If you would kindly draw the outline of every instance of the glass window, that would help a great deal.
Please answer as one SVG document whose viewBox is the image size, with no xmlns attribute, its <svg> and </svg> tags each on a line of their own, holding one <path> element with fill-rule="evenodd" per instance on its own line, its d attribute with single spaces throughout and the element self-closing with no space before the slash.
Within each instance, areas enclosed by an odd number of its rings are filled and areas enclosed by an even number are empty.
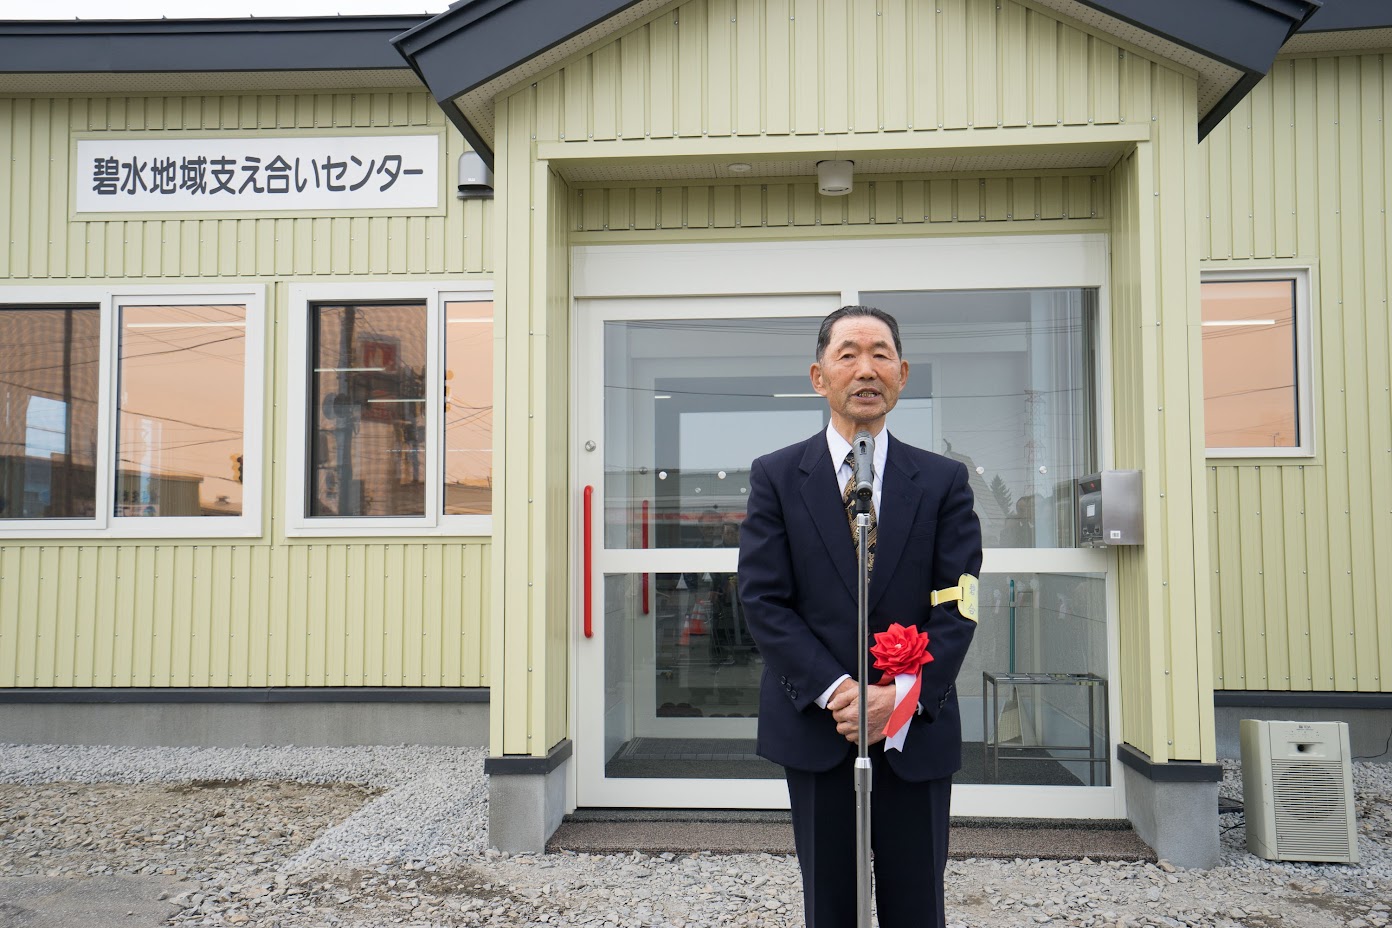
<svg viewBox="0 0 1392 928">
<path fill-rule="evenodd" d="M 95 476 L 97 459 L 100 364 L 100 309 L 94 306 L 49 306 L 38 308 L 14 306 L 0 308 L 0 519 L 92 519 L 96 512 Z"/>
<path fill-rule="evenodd" d="M 862 302 L 889 312 L 897 318 L 911 375 L 898 405 L 888 418 L 888 428 L 903 440 L 962 462 L 967 467 L 986 548 L 1071 548 L 1076 546 L 1075 479 L 1097 470 L 1095 357 L 1097 302 L 1095 290 L 1024 290 L 861 293 Z"/>
<path fill-rule="evenodd" d="M 313 305 L 311 311 L 311 354 L 313 366 L 309 401 L 314 428 L 310 450 L 309 516 L 422 516 L 426 511 L 427 306 L 424 300 L 410 303 Z"/>
<path fill-rule="evenodd" d="M 1259 280 L 1209 280 L 1202 284 L 1202 335 L 1206 442 L 1209 449 L 1301 450 L 1304 438 L 1300 410 L 1296 316 L 1297 280 L 1288 278 Z"/>
<path fill-rule="evenodd" d="M 244 305 L 120 306 L 119 389 L 114 516 L 125 518 L 192 516 L 231 517 L 243 514 L 244 419 L 247 311 Z"/>
<path fill-rule="evenodd" d="M 443 511 L 446 515 L 487 515 L 491 513 L 492 452 L 493 305 L 491 301 L 446 301 L 445 307 L 444 437 L 445 441 Z"/>
</svg>

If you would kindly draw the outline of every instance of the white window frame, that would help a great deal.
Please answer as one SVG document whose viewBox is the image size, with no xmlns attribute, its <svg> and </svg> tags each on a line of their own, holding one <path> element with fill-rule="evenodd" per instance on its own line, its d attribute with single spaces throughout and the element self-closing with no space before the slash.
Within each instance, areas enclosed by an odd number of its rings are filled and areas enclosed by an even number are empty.
<svg viewBox="0 0 1392 928">
<path fill-rule="evenodd" d="M 286 535 L 292 537 L 489 536 L 493 535 L 493 515 L 447 515 L 443 513 L 444 424 L 442 402 L 430 401 L 426 408 L 427 451 L 426 456 L 425 516 L 308 516 L 309 445 L 313 423 L 309 414 L 311 361 L 310 314 L 313 304 L 328 304 L 425 301 L 427 312 L 427 397 L 443 398 L 445 303 L 450 302 L 494 302 L 494 332 L 498 323 L 493 280 L 475 280 L 312 283 L 292 283 L 289 288 L 286 461 Z"/>
<path fill-rule="evenodd" d="M 0 286 L 0 305 L 42 307 L 65 305 L 96 306 L 100 313 L 100 334 L 97 454 L 95 485 L 97 512 L 93 519 L 46 519 L 0 520 L 0 538 L 198 538 L 261 537 L 264 481 L 265 383 L 265 349 L 266 337 L 265 286 L 230 283 L 219 285 L 148 286 L 137 284 L 118 286 Z M 246 307 L 243 426 L 243 510 L 241 516 L 121 517 L 114 516 L 119 372 L 119 308 L 126 306 L 242 305 Z"/>
<path fill-rule="evenodd" d="M 1292 280 L 1295 296 L 1294 315 L 1296 386 L 1296 408 L 1298 419 L 1298 445 L 1291 447 L 1206 447 L 1206 457 L 1216 459 L 1242 458 L 1281 459 L 1312 459 L 1316 453 L 1315 405 L 1313 401 L 1312 334 L 1312 267 L 1306 264 L 1290 265 L 1248 265 L 1218 269 L 1204 269 L 1201 274 L 1201 283 Z"/>
</svg>

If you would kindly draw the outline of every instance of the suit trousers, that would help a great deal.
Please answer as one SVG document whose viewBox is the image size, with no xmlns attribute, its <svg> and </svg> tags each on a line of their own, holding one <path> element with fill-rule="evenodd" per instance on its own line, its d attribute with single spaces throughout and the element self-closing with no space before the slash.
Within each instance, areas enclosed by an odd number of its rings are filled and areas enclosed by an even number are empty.
<svg viewBox="0 0 1392 928">
<path fill-rule="evenodd" d="M 945 928 L 944 877 L 947 856 L 951 777 L 913 783 L 898 778 L 886 762 L 882 742 L 868 751 L 872 762 L 871 831 L 876 911 L 880 928 Z M 856 928 L 856 824 L 853 749 L 845 760 L 827 772 L 812 772 L 785 768 L 790 797 L 796 851 L 801 868 L 806 928 Z"/>
</svg>

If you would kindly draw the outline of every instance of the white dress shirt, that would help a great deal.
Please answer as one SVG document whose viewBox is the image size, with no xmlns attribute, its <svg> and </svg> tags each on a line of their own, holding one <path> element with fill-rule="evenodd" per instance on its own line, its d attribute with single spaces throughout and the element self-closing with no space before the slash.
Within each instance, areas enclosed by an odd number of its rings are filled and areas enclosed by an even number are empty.
<svg viewBox="0 0 1392 928">
<path fill-rule="evenodd" d="M 852 445 L 836 431 L 833 423 L 827 427 L 826 436 L 831 459 L 838 463 L 836 474 L 838 488 L 844 490 L 845 484 L 853 476 L 854 468 L 845 463 L 846 455 L 852 451 Z M 887 458 L 888 432 L 882 427 L 879 434 L 875 436 L 872 471 L 873 475 L 873 489 L 872 502 L 877 522 L 879 518 L 884 471 Z M 842 674 L 815 701 L 819 708 L 825 709 L 831 696 L 844 680 L 850 679 L 850 674 Z"/>
</svg>

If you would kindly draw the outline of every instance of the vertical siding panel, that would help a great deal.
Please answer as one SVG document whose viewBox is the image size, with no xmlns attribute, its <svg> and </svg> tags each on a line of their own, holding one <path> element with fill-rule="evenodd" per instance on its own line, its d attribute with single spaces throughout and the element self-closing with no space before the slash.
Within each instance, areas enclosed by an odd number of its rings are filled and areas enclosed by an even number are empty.
<svg viewBox="0 0 1392 928">
<path fill-rule="evenodd" d="M 385 616 L 389 608 L 386 557 L 387 546 L 380 544 L 369 544 L 364 546 L 365 567 L 363 605 L 363 641 L 364 657 L 362 678 L 365 685 L 384 685 L 387 681 L 387 670 L 385 662 L 386 639 L 390 633 L 386 627 Z"/>
<path fill-rule="evenodd" d="M 5 639 L 6 647 L 12 649 L 10 678 L 19 686 L 34 686 L 35 649 L 40 628 L 34 618 L 40 614 L 38 600 L 43 585 L 32 580 L 39 564 L 42 550 L 39 546 L 14 549 L 5 576 L 12 578 L 5 586 L 12 590 L 16 604 L 13 609 L 13 633 Z M 0 587 L 1 595 L 6 587 Z M 5 621 L 0 615 L 0 624 Z"/>
<path fill-rule="evenodd" d="M 443 553 L 444 545 L 431 544 L 417 547 L 422 559 L 421 588 L 423 626 L 421 631 L 420 644 L 422 654 L 416 685 L 427 686 L 439 686 L 448 684 L 443 675 L 445 640 L 445 629 L 442 612 L 445 599 L 445 577 Z"/>
<path fill-rule="evenodd" d="M 1223 507 L 1238 500 L 1238 467 L 1222 466 L 1217 469 L 1217 494 L 1214 498 L 1220 502 L 1218 546 L 1212 553 L 1218 566 L 1221 607 L 1219 624 L 1223 641 L 1222 656 L 1219 678 L 1224 687 L 1230 689 L 1247 689 L 1244 627 L 1242 546 L 1238 513 Z"/>
<path fill-rule="evenodd" d="M 1000 16 L 999 43 L 999 60 L 1001 99 L 1001 121 L 1004 126 L 1013 127 L 1025 126 L 1029 119 L 1029 102 L 1028 65 L 1029 61 L 1028 12 L 1023 6 L 1006 0 L 1002 5 Z"/>
<path fill-rule="evenodd" d="M 1003 221 L 1007 219 L 1010 212 L 1009 199 L 1009 181 L 1004 178 L 992 178 L 984 181 L 982 187 L 983 199 L 982 214 L 984 219 L 988 221 Z"/>
<path fill-rule="evenodd" d="M 271 633 L 270 620 L 273 613 L 272 592 L 273 548 L 265 545 L 248 545 L 247 585 L 248 589 L 246 650 L 247 656 L 246 681 L 248 685 L 272 685 L 271 669 L 268 657 L 271 645 Z"/>
<path fill-rule="evenodd" d="M 12 159 L 9 163 L 10 208 L 11 226 L 8 242 L 12 272 L 24 278 L 32 275 L 31 259 L 32 217 L 28 223 L 22 217 L 31 217 L 35 211 L 32 206 L 33 134 L 35 101 L 25 98 L 13 100 L 13 116 Z"/>
<path fill-rule="evenodd" d="M 230 640 L 234 629 L 230 613 L 231 577 L 230 565 L 219 547 L 202 545 L 196 547 L 194 557 L 197 607 L 206 614 L 207 635 L 200 650 L 206 650 L 206 675 L 194 682 L 202 684 L 227 685 L 230 667 Z M 246 106 L 243 112 L 255 112 L 251 106 Z"/>
<path fill-rule="evenodd" d="M 925 221 L 925 185 L 923 180 L 907 180 L 900 183 L 902 200 L 901 213 L 903 221 L 907 223 L 921 223 Z"/>
<path fill-rule="evenodd" d="M 76 589 L 80 586 L 79 569 L 80 552 L 76 547 L 65 546 L 55 549 L 57 589 L 56 602 L 51 622 L 46 623 L 51 634 L 54 657 L 52 670 L 48 676 L 51 685 L 63 686 L 72 684 L 78 618 Z"/>
<path fill-rule="evenodd" d="M 789 0 L 764 0 L 764 38 L 763 73 L 759 82 L 764 98 L 764 109 L 761 127 L 768 135 L 783 135 L 790 132 L 792 124 L 792 99 L 793 77 L 791 49 L 791 25 Z"/>
<path fill-rule="evenodd" d="M 0 173 L 0 279 L 12 276 L 11 262 L 12 242 L 17 236 L 13 218 L 19 214 L 12 205 L 15 176 L 14 160 L 17 156 L 14 144 L 18 131 L 15 101 L 8 99 L 0 99 L 0 165 L 8 166 L 7 170 Z"/>
<path fill-rule="evenodd" d="M 223 560 L 228 563 L 230 585 L 226 602 L 228 608 L 229 630 L 229 639 L 227 643 L 228 663 L 226 686 L 246 686 L 252 683 L 249 673 L 249 653 L 251 634 L 250 614 L 252 605 L 249 594 L 251 561 L 249 545 L 228 545 L 220 548 L 218 552 Z M 263 117 L 268 113 L 263 102 Z"/>
<path fill-rule="evenodd" d="M 465 649 L 468 624 L 465 618 L 465 593 L 472 585 L 466 566 L 468 553 L 478 545 L 448 544 L 441 546 L 441 577 L 443 581 L 440 600 L 441 624 L 440 640 L 436 650 L 440 652 L 439 683 L 448 686 L 466 686 L 474 684 L 465 671 Z"/>
<path fill-rule="evenodd" d="M 1275 254 L 1274 230 L 1275 226 L 1273 211 L 1275 199 L 1272 137 L 1273 139 L 1271 82 L 1265 80 L 1249 95 L 1251 128 L 1248 134 L 1251 156 L 1249 194 L 1251 198 L 1249 208 L 1247 255 L 1254 257 L 1270 258 Z"/>
<path fill-rule="evenodd" d="M 649 230 L 657 227 L 657 193 L 656 188 L 640 188 L 633 191 L 633 202 L 631 216 L 631 227 L 638 229 Z"/>
<path fill-rule="evenodd" d="M 792 44 L 793 76 L 792 85 L 793 109 L 792 132 L 800 134 L 809 134 L 821 131 L 821 94 L 820 41 L 818 19 L 819 0 L 792 0 Z"/>
<path fill-rule="evenodd" d="M 488 621 L 488 611 L 483 593 L 487 580 L 488 572 L 482 562 L 485 548 L 479 545 L 464 546 L 462 553 L 463 565 L 461 573 L 461 586 L 464 591 L 460 607 L 462 616 L 460 649 L 462 682 L 466 685 L 482 680 L 486 663 L 487 648 L 483 637 Z"/>
<path fill-rule="evenodd" d="M 1310 59 L 1299 59 L 1293 62 L 1295 79 L 1295 127 L 1293 131 L 1297 177 L 1314 180 L 1319 178 L 1320 166 L 1317 151 L 1318 136 L 1323 128 L 1317 116 L 1316 101 L 1315 61 Z M 1299 220 L 1296 224 L 1297 238 L 1296 255 L 1319 254 L 1320 232 L 1318 217 L 1319 190 L 1316 182 L 1295 183 L 1296 209 Z"/>
<path fill-rule="evenodd" d="M 764 223 L 764 200 L 762 184 L 745 184 L 738 188 L 738 206 L 737 225 L 748 227 L 761 227 Z"/>
<path fill-rule="evenodd" d="M 283 544 L 270 549 L 268 560 L 270 574 L 268 578 L 268 613 L 266 640 L 267 678 L 271 685 L 288 685 L 290 678 L 291 624 L 293 612 L 291 605 L 292 590 L 291 569 L 294 549 Z"/>
<path fill-rule="evenodd" d="M 659 227 L 666 229 L 682 228 L 684 212 L 683 208 L 684 198 L 684 189 L 679 187 L 664 187 L 659 189 Z"/>
<path fill-rule="evenodd" d="M 1326 509 L 1330 537 L 1328 546 L 1330 609 L 1333 621 L 1334 671 L 1338 689 L 1357 689 L 1351 563 L 1347 449 L 1326 463 Z M 1319 127 L 1316 149 L 1319 161 L 1318 192 L 1319 254 L 1327 267 L 1340 267 L 1340 192 L 1340 60 L 1320 59 L 1317 64 L 1317 120 Z M 1349 440 L 1345 355 L 1337 349 L 1324 352 L 1324 419 L 1326 434 L 1334 443 L 1333 448 L 1348 448 L 1336 436 Z M 1324 346 L 1345 346 L 1344 286 L 1338 273 L 1321 274 L 1321 314 Z"/>
<path fill-rule="evenodd" d="M 1090 121 L 1096 124 L 1117 124 L 1120 118 L 1119 48 L 1097 37 L 1089 37 L 1090 101 Z"/>
<path fill-rule="evenodd" d="M 536 100 L 536 114 L 534 122 L 534 133 L 537 141 L 554 141 L 560 139 L 564 106 L 564 72 L 558 71 L 544 77 L 537 82 L 534 92 Z M 644 97 L 626 86 L 625 92 L 625 104 L 634 99 L 639 110 L 636 128 L 640 132 L 643 122 L 642 114 L 644 105 Z M 633 69 L 646 74 L 646 61 L 643 66 Z M 624 80 L 627 86 L 630 79 L 626 71 Z M 628 44 L 625 54 L 634 47 Z"/>
<path fill-rule="evenodd" d="M 852 2 L 850 6 L 850 27 L 851 55 L 849 64 L 851 93 L 850 110 L 850 127 L 856 132 L 875 132 L 881 129 L 879 74 L 880 59 L 880 21 L 882 17 L 877 3 Z"/>
<path fill-rule="evenodd" d="M 1058 22 L 1032 9 L 1028 15 L 1030 47 L 1030 72 L 1033 78 L 1030 86 L 1032 121 L 1035 126 L 1053 125 L 1062 122 L 1058 99 L 1058 81 L 1059 33 L 1062 28 Z"/>
<path fill-rule="evenodd" d="M 1231 128 L 1229 157 L 1234 170 L 1229 189 L 1230 202 L 1228 210 L 1231 235 L 1229 254 L 1237 258 L 1249 258 L 1253 256 L 1252 226 L 1253 206 L 1252 186 L 1255 180 L 1252 169 L 1253 160 L 1251 123 L 1252 117 L 1252 102 L 1250 97 L 1240 102 L 1227 121 Z M 1216 239 L 1213 247 L 1221 247 L 1221 241 Z"/>
<path fill-rule="evenodd" d="M 713 201 L 712 226 L 719 228 L 733 228 L 736 224 L 735 193 L 734 188 L 724 185 L 713 188 Z"/>
<path fill-rule="evenodd" d="M 157 619 L 154 631 L 154 646 L 157 654 L 156 663 L 165 667 L 160 684 L 175 685 L 175 679 L 187 684 L 202 683 L 193 674 L 193 646 L 200 629 L 196 624 L 194 593 L 197 583 L 193 546 L 179 546 L 174 549 L 171 566 L 172 573 L 161 592 L 166 596 L 166 604 Z"/>
<path fill-rule="evenodd" d="M 712 223 L 711 187 L 706 186 L 693 186 L 686 189 L 686 223 L 691 228 L 708 228 Z"/>
<path fill-rule="evenodd" d="M 810 226 L 816 222 L 819 196 L 815 185 L 808 183 L 793 184 L 792 192 L 793 196 L 793 224 L 801 226 Z"/>
<path fill-rule="evenodd" d="M 940 17 L 934 0 L 905 0 L 909 3 L 910 25 L 909 31 L 913 42 L 909 56 L 912 63 L 911 80 L 911 103 L 910 128 L 929 129 L 941 126 L 938 79 L 939 67 L 942 61 L 939 31 Z"/>
<path fill-rule="evenodd" d="M 676 88 L 677 92 L 676 131 L 677 136 L 699 136 L 705 132 L 706 92 L 704 79 L 706 10 L 702 2 L 696 0 L 679 7 L 676 36 L 677 70 Z"/>
<path fill-rule="evenodd" d="M 339 579 L 330 572 L 330 550 L 335 546 L 331 544 L 316 544 L 309 547 L 307 560 L 306 617 L 306 627 L 303 640 L 305 681 L 307 685 L 324 685 L 327 677 L 327 664 L 326 657 L 329 650 L 327 617 L 329 607 L 328 600 L 330 590 L 339 586 Z"/>
<path fill-rule="evenodd" d="M 1090 94 L 1088 69 L 1090 37 L 1079 30 L 1063 25 L 1060 29 L 1060 92 L 1062 100 L 1062 122 L 1069 125 L 1087 124 Z"/>
<path fill-rule="evenodd" d="M 404 610 L 406 595 L 405 552 L 401 545 L 389 545 L 385 552 L 384 597 L 385 613 L 395 618 L 395 627 L 383 626 L 384 637 L 382 668 L 382 681 L 384 685 L 401 685 L 404 678 L 405 654 L 403 637 L 410 633 L 409 617 L 403 614 L 398 617 L 398 610 Z"/>
<path fill-rule="evenodd" d="M 1212 618 L 1215 689 L 1225 689 L 1224 671 L 1225 655 L 1222 619 L 1224 612 L 1221 601 L 1223 580 L 1220 561 L 1220 531 L 1221 519 L 1218 501 L 1218 468 L 1209 465 L 1206 477 L 1206 489 L 1209 507 L 1207 525 L 1212 572 L 1209 608 Z M 1124 360 L 1119 355 L 1113 360 L 1114 365 Z"/>
<path fill-rule="evenodd" d="M 766 185 L 765 193 L 765 224 L 770 227 L 784 227 L 791 224 L 791 218 L 789 198 L 789 186 L 785 183 L 774 183 Z"/>
<path fill-rule="evenodd" d="M 998 8 L 996 0 L 969 0 L 969 27 L 971 34 L 970 48 L 972 63 L 970 72 L 972 103 L 972 111 L 969 117 L 969 125 L 984 127 L 996 126 L 1000 124 L 997 94 L 997 28 Z"/>
<path fill-rule="evenodd" d="M 956 193 L 956 203 L 955 218 L 960 222 L 973 222 L 980 221 L 983 217 L 983 203 L 984 181 L 974 179 L 964 178 L 955 181 Z"/>
<path fill-rule="evenodd" d="M 130 633 L 132 650 L 131 659 L 122 665 L 128 670 L 128 685 L 148 686 L 154 675 L 155 625 L 161 610 L 161 583 L 168 585 L 172 579 L 172 549 L 166 545 L 137 548 L 136 601 Z"/>
<path fill-rule="evenodd" d="M 1039 218 L 1037 203 L 1037 194 L 1038 182 L 1036 178 L 1012 177 L 1011 186 L 1011 218 L 1027 220 Z"/>
<path fill-rule="evenodd" d="M 875 224 L 891 224 L 899 222 L 902 218 L 899 211 L 899 183 L 892 181 L 883 180 L 873 183 L 873 215 Z"/>
<path fill-rule="evenodd" d="M 618 134 L 618 113 L 619 61 L 617 44 L 612 42 L 595 49 L 589 58 L 591 65 L 590 139 L 613 140 Z"/>
<path fill-rule="evenodd" d="M 1307 534 L 1306 551 L 1316 554 L 1307 563 L 1310 606 L 1316 611 L 1311 616 L 1310 655 L 1314 690 L 1332 690 L 1336 688 L 1338 663 L 1335 655 L 1341 644 L 1347 645 L 1347 630 L 1342 630 L 1343 643 L 1339 639 L 1342 631 L 1336 628 L 1337 621 L 1328 623 L 1314 621 L 1317 617 L 1328 614 L 1333 608 L 1329 600 L 1330 560 L 1322 555 L 1328 544 L 1326 506 L 1327 490 L 1324 467 L 1308 466 L 1301 468 L 1304 476 L 1305 524 Z"/>
<path fill-rule="evenodd" d="M 850 194 L 840 199 L 844 200 L 846 212 L 840 222 L 856 225 L 862 225 L 870 223 L 871 185 L 867 184 L 854 186 Z M 827 208 L 836 209 L 831 203 L 823 203 L 824 225 L 826 223 Z M 823 199 L 830 200 L 839 199 L 827 197 Z"/>
<path fill-rule="evenodd" d="M 906 5 L 911 0 L 881 0 L 882 13 L 879 26 L 879 56 L 877 62 L 880 99 L 879 119 L 881 128 L 886 131 L 900 131 L 908 128 L 911 117 L 909 106 L 911 77 L 908 63 L 910 59 L 909 44 L 911 40 Z"/>
<path fill-rule="evenodd" d="M 424 658 L 425 614 L 424 585 L 426 581 L 424 573 L 424 550 L 420 545 L 402 546 L 404 569 L 397 583 L 400 590 L 403 613 L 401 624 L 401 657 L 398 681 L 401 685 L 418 685 L 421 679 Z"/>
<path fill-rule="evenodd" d="M 107 686 L 116 684 L 114 657 L 117 635 L 120 629 L 122 597 L 118 588 L 118 575 L 122 554 L 121 549 L 105 546 L 95 549 L 97 556 L 96 583 L 96 600 L 103 607 L 95 611 L 93 627 L 93 640 L 94 656 L 90 681 L 93 686 Z M 0 607 L 5 604 L 0 598 Z"/>
<path fill-rule="evenodd" d="M 586 139 L 589 132 L 589 111 L 591 91 L 590 73 L 591 63 L 589 58 L 585 57 L 573 62 L 565 68 L 563 85 L 564 97 L 564 112 L 562 122 L 562 138 L 573 141 Z"/>
<path fill-rule="evenodd" d="M 307 638 L 311 603 L 310 597 L 309 557 L 312 545 L 297 544 L 288 548 L 284 571 L 286 576 L 286 594 L 283 642 L 285 665 L 284 685 L 307 685 L 306 662 L 310 647 Z"/>
<path fill-rule="evenodd" d="M 1232 162 L 1230 156 L 1231 122 L 1225 120 L 1211 132 L 1206 141 L 1208 149 L 1209 177 L 1207 224 L 1209 232 L 1209 255 L 1216 259 L 1227 259 L 1232 257 L 1232 221 L 1231 212 Z"/>
<path fill-rule="evenodd" d="M 50 245 L 50 134 L 52 129 L 54 100 L 35 99 L 31 108 L 29 194 L 28 228 L 30 257 L 28 277 L 43 278 L 48 276 L 48 252 Z"/>
<path fill-rule="evenodd" d="M 30 614 L 36 627 L 33 654 L 33 678 L 35 685 L 51 685 L 55 678 L 59 659 L 60 628 L 45 620 L 55 616 L 58 612 L 61 590 L 66 584 L 62 583 L 61 568 L 62 547 L 46 546 L 40 549 L 38 560 L 39 581 L 36 599 L 37 609 Z"/>
<path fill-rule="evenodd" d="M 956 218 L 955 182 L 951 180 L 937 179 L 928 182 L 929 203 L 928 208 L 928 218 L 930 222 L 949 222 Z"/>
<path fill-rule="evenodd" d="M 136 618 L 140 594 L 141 576 L 140 549 L 127 546 L 116 550 L 115 582 L 112 589 L 116 592 L 116 617 L 112 635 L 109 686 L 131 686 L 134 655 Z"/>
<path fill-rule="evenodd" d="M 1046 219 L 1059 219 L 1064 217 L 1066 209 L 1064 194 L 1064 178 L 1059 175 L 1040 177 L 1040 199 L 1039 218 Z"/>
<path fill-rule="evenodd" d="M 1272 136 L 1265 144 L 1270 144 L 1273 152 L 1273 203 L 1275 234 L 1275 256 L 1292 258 L 1296 253 L 1297 243 L 1295 194 L 1296 182 L 1294 155 L 1296 141 L 1294 137 L 1294 61 L 1276 61 L 1268 79 L 1271 85 L 1272 107 Z"/>
<path fill-rule="evenodd" d="M 675 80 L 677 65 L 677 10 L 654 19 L 648 26 L 651 61 L 651 85 L 649 89 L 648 131 L 653 138 L 668 138 L 675 134 L 676 89 Z"/>
<path fill-rule="evenodd" d="M 620 138 L 643 138 L 647 118 L 649 85 L 648 80 L 650 55 L 647 29 L 641 29 L 623 37 L 620 42 L 620 78 L 618 89 L 620 96 L 619 122 L 617 134 Z M 539 91 L 538 96 L 538 123 L 543 120 L 548 107 L 543 105 Z M 542 131 L 537 131 L 538 140 L 542 137 Z"/>
<path fill-rule="evenodd" d="M 1388 271 L 1386 257 L 1389 246 L 1386 206 L 1392 189 L 1387 172 L 1392 171 L 1387 134 L 1392 131 L 1384 114 L 1375 125 L 1370 117 L 1373 112 L 1385 114 L 1392 97 L 1392 70 L 1386 57 L 1364 59 L 1365 96 L 1363 127 L 1364 202 L 1370 206 L 1365 209 L 1362 242 L 1364 248 L 1365 282 L 1364 316 L 1367 322 L 1367 345 L 1370 380 L 1368 387 L 1371 456 L 1372 516 L 1372 563 L 1380 565 L 1392 564 L 1392 324 L 1388 312 Z M 1382 569 L 1376 573 L 1376 598 L 1382 617 L 1377 636 L 1380 690 L 1392 690 L 1392 623 L 1387 622 L 1386 611 L 1392 601 L 1392 573 Z M 1375 203 L 1384 204 L 1376 215 L 1370 207 Z"/>
<path fill-rule="evenodd" d="M 349 570 L 349 550 L 355 546 L 338 542 L 326 546 L 323 614 L 325 618 L 322 637 L 318 646 L 325 658 L 324 669 L 319 677 L 323 685 L 340 685 L 348 654 L 348 627 L 344 620 L 348 607 L 346 576 Z"/>
<path fill-rule="evenodd" d="M 95 653 L 97 646 L 97 636 L 102 616 L 108 614 L 111 600 L 102 597 L 100 568 L 102 547 L 84 545 L 77 548 L 76 604 L 72 670 L 69 685 L 94 686 Z M 10 641 L 4 634 L 4 619 L 0 617 L 0 653 L 9 647 Z M 4 552 L 0 549 L 0 590 L 5 586 Z M 0 660 L 0 686 L 10 681 Z M 0 592 L 0 616 L 6 605 L 4 595 Z"/>
<path fill-rule="evenodd" d="M 47 210 L 52 224 L 47 231 L 47 267 L 43 274 L 48 277 L 66 277 L 68 262 L 67 206 L 69 199 L 68 189 L 71 184 L 72 168 L 70 164 L 69 131 L 71 102 L 66 97 L 53 100 L 47 147 L 47 153 L 52 165 L 47 190 L 48 195 Z"/>
<path fill-rule="evenodd" d="M 1292 689 L 1312 689 L 1311 649 L 1312 619 L 1310 612 L 1308 573 L 1309 552 L 1306 543 L 1306 502 L 1302 467 L 1282 467 L 1281 472 L 1281 513 L 1284 521 L 1285 559 L 1282 572 L 1286 582 L 1285 598 L 1288 616 L 1287 624 L 1288 648 Z"/>
<path fill-rule="evenodd" d="M 1092 199 L 1091 178 L 1079 175 L 1074 175 L 1065 178 L 1065 205 L 1064 217 L 1069 219 L 1090 218 L 1092 214 Z"/>
<path fill-rule="evenodd" d="M 1267 673 L 1265 688 L 1273 690 L 1291 690 L 1288 613 L 1283 572 L 1276 567 L 1284 563 L 1284 527 L 1280 470 L 1275 467 L 1256 467 L 1258 484 L 1257 514 L 1262 536 L 1259 552 L 1261 566 L 1260 573 L 1264 611 L 1263 643 L 1265 647 Z"/>
<path fill-rule="evenodd" d="M 970 38 L 967 20 L 967 0 L 939 0 L 937 8 L 941 11 L 938 19 L 941 35 L 940 44 L 942 84 L 942 110 L 938 126 L 950 129 L 966 128 L 971 119 L 969 98 L 970 88 L 960 77 L 969 73 L 970 63 L 967 56 Z"/>
<path fill-rule="evenodd" d="M 343 638 L 342 685 L 373 685 L 365 671 L 366 652 L 374 644 L 367 639 L 366 614 L 369 608 L 366 597 L 367 553 L 370 544 L 352 544 L 346 553 L 346 606 L 343 616 Z"/>
<path fill-rule="evenodd" d="M 850 57 L 849 45 L 852 35 L 849 19 L 851 0 L 821 0 L 821 61 L 819 79 L 821 87 L 821 109 L 819 127 L 828 133 L 845 133 L 850 125 L 850 104 L 849 93 L 852 77 L 849 71 Z"/>
<path fill-rule="evenodd" d="M 707 0 L 708 21 L 703 32 L 706 53 L 704 89 L 706 96 L 706 113 L 703 131 L 712 136 L 727 136 L 733 133 L 736 84 L 734 77 L 733 45 L 736 25 L 732 22 L 735 11 L 734 0 Z M 746 88 L 744 92 L 749 93 L 753 88 Z"/>
<path fill-rule="evenodd" d="M 604 223 L 606 229 L 627 229 L 632 228 L 631 213 L 630 205 L 632 192 L 629 188 L 617 188 L 607 191 L 607 208 L 605 214 Z"/>
</svg>

